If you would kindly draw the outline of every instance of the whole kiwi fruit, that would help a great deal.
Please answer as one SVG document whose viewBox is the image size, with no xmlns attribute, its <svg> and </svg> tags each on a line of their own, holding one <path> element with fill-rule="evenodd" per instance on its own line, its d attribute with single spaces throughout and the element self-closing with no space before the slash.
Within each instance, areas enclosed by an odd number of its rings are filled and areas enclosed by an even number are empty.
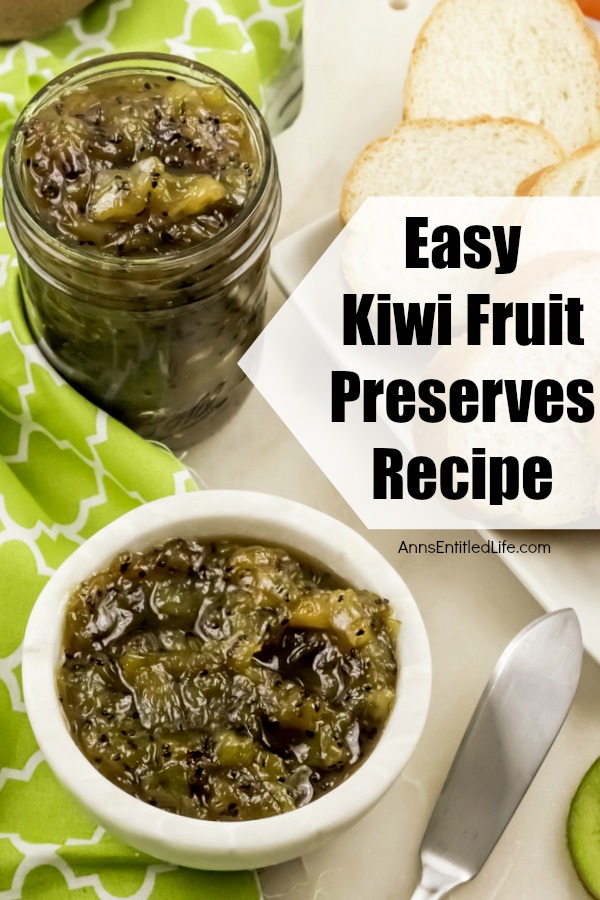
<svg viewBox="0 0 600 900">
<path fill-rule="evenodd" d="M 0 0 L 0 42 L 5 42 L 37 37 L 51 31 L 66 20 L 78 14 L 92 0 Z"/>
</svg>

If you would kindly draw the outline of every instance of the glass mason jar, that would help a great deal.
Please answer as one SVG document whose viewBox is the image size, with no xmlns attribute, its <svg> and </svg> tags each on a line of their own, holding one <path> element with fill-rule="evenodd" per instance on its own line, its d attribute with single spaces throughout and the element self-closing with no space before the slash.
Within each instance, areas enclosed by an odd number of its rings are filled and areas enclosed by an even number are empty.
<svg viewBox="0 0 600 900">
<path fill-rule="evenodd" d="M 210 435 L 237 409 L 251 386 L 236 363 L 262 330 L 266 297 L 266 278 L 271 241 L 278 222 L 281 201 L 277 167 L 269 133 L 260 112 L 243 92 L 224 76 L 194 61 L 166 55 L 132 53 L 94 59 L 72 69 L 50 82 L 30 101 L 15 126 L 4 159 L 4 208 L 8 230 L 17 250 L 25 312 L 34 337 L 53 367 L 85 396 L 147 438 L 165 442 L 175 450 Z M 232 223 L 199 245 L 154 256 L 115 256 L 66 240 L 53 231 L 28 204 L 23 181 L 21 152 L 27 123 L 68 89 L 92 85 L 96 79 L 129 73 L 174 77 L 196 86 L 219 86 L 238 109 L 250 129 L 260 164 L 258 183 Z"/>
</svg>

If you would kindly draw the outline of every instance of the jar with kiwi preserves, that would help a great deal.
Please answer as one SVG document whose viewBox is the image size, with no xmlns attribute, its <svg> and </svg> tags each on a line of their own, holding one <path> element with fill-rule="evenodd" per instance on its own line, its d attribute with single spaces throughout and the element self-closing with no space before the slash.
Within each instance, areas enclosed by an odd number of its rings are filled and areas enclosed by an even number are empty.
<svg viewBox="0 0 600 900">
<path fill-rule="evenodd" d="M 250 387 L 237 362 L 262 329 L 266 296 L 266 277 L 270 244 L 279 217 L 280 193 L 276 162 L 265 122 L 248 97 L 225 77 L 198 63 L 176 57 L 133 53 L 96 59 L 78 66 L 48 84 L 32 99 L 15 125 L 4 160 L 4 203 L 7 225 L 18 254 L 23 302 L 29 324 L 41 349 L 53 366 L 88 398 L 148 438 L 180 448 L 209 435 L 236 410 Z"/>
</svg>

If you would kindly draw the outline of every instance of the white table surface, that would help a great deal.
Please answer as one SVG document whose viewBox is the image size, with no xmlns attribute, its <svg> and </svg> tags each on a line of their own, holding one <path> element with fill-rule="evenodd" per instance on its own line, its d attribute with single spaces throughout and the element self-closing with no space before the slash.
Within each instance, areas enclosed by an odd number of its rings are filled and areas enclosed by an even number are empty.
<svg viewBox="0 0 600 900">
<path fill-rule="evenodd" d="M 433 657 L 433 690 L 429 721 L 417 750 L 396 785 L 363 821 L 310 856 L 260 873 L 266 899 L 276 900 L 408 900 L 418 878 L 418 848 L 426 823 L 472 710 L 503 648 L 522 627 L 543 612 L 534 599 L 497 556 L 397 555 L 399 541 L 480 539 L 475 532 L 366 532 L 350 508 L 255 390 L 240 411 L 220 433 L 187 452 L 186 461 L 206 487 L 262 490 L 302 501 L 338 517 L 361 532 L 396 566 L 413 592 L 427 627 Z M 435 0 L 412 0 L 406 13 L 390 14 L 388 0 L 306 0 L 304 45 L 305 101 L 298 122 L 277 139 L 284 195 L 281 237 L 335 208 L 343 176 L 359 147 L 393 126 L 400 117 L 402 79 L 414 36 Z M 579 690 L 565 725 L 524 800 L 481 874 L 471 883 L 455 890 L 456 900 L 584 900 L 588 896 L 575 875 L 565 844 L 565 823 L 570 800 L 585 770 L 600 754 L 600 667 L 587 656 Z M 269 304 L 272 313 L 284 299 L 271 284 Z M 385 104 L 375 87 L 386 83 Z"/>
</svg>

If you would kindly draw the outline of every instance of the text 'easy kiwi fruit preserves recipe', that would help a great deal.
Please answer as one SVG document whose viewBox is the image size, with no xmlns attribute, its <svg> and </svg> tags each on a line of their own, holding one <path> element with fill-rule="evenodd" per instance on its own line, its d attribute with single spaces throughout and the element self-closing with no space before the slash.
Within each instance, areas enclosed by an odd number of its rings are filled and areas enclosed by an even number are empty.
<svg viewBox="0 0 600 900">
<path fill-rule="evenodd" d="M 142 434 L 180 448 L 210 434 L 237 409 L 250 386 L 236 363 L 263 328 L 269 246 L 279 217 L 280 193 L 276 163 L 266 125 L 250 99 L 224 76 L 189 60 L 157 55 L 125 54 L 84 63 L 50 83 L 30 102 L 15 126 L 5 157 L 4 174 L 6 222 L 18 252 L 24 306 L 33 335 L 54 367 L 87 397 Z"/>
</svg>

